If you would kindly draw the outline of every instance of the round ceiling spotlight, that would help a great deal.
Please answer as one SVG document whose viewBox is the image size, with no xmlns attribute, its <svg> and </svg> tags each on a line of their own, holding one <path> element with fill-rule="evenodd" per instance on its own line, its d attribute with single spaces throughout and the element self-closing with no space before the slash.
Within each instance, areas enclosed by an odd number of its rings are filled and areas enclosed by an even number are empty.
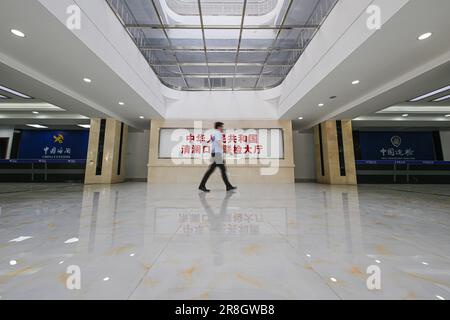
<svg viewBox="0 0 450 320">
<path fill-rule="evenodd" d="M 144 116 L 141 116 L 138 118 L 143 119 L 144 119 Z"/>
<path fill-rule="evenodd" d="M 37 111 L 32 111 L 32 113 L 36 115 L 40 113 Z"/>
<path fill-rule="evenodd" d="M 408 114 L 403 114 L 402 117 L 408 117 L 410 115 Z"/>
<path fill-rule="evenodd" d="M 360 80 L 356 80 L 351 83 L 354 85 L 356 85 L 360 83 Z"/>
<path fill-rule="evenodd" d="M 303 117 L 299 117 L 298 120 L 303 120 L 304 118 Z"/>
<path fill-rule="evenodd" d="M 325 105 L 323 103 L 319 103 L 318 106 L 319 107 L 323 107 Z"/>
<path fill-rule="evenodd" d="M 84 78 L 83 81 L 87 83 L 91 83 L 93 81 L 89 78 Z"/>
<path fill-rule="evenodd" d="M 126 104 L 123 102 L 118 102 L 119 105 L 124 106 Z"/>
<path fill-rule="evenodd" d="M 422 40 L 420 41 L 427 39 L 432 36 L 432 33 L 430 32 L 426 32 L 428 33 L 425 33 L 419 36 L 418 39 L 418 40 Z"/>
<path fill-rule="evenodd" d="M 11 29 L 11 31 L 10 29 L 11 33 L 18 37 L 23 38 L 26 36 L 22 31 L 15 29 Z"/>
</svg>

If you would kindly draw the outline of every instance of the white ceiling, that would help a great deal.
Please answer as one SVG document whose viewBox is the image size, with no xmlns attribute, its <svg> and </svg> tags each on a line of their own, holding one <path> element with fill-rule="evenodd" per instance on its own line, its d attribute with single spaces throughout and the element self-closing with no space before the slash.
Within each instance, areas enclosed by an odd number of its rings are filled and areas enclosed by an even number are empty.
<svg viewBox="0 0 450 320">
<path fill-rule="evenodd" d="M 406 5 L 350 55 L 290 108 L 278 116 L 285 119 L 297 119 L 300 115 L 305 119 L 301 121 L 295 121 L 295 128 L 306 129 L 321 121 L 332 118 L 355 118 L 361 116 L 375 116 L 375 112 L 390 106 L 399 105 L 421 94 L 450 84 L 450 42 L 448 38 L 450 23 L 447 14 L 450 10 L 450 0 L 406 0 Z M 92 47 L 80 40 L 81 36 L 70 31 L 42 3 L 59 5 L 63 8 L 74 0 L 1 0 L 0 5 L 0 83 L 36 98 L 36 102 L 45 101 L 62 108 L 70 115 L 81 115 L 89 117 L 116 117 L 135 127 L 148 128 L 148 119 L 165 117 L 144 95 L 146 89 L 140 91 L 118 74 L 112 65 L 107 63 L 94 52 Z M 136 48 L 136 54 L 123 55 L 123 60 L 134 73 L 140 72 L 132 63 L 139 53 Z M 96 25 L 97 31 L 110 32 L 122 27 L 117 21 L 117 25 Z M 14 37 L 10 32 L 11 27 L 21 29 L 28 35 L 25 39 Z M 433 32 L 433 36 L 425 41 L 418 41 L 417 36 L 428 31 Z M 93 78 L 92 84 L 86 84 L 81 80 L 85 77 Z M 105 38 L 95 35 L 98 42 L 106 46 Z M 362 82 L 358 85 L 350 85 L 355 78 Z M 351 6 L 353 0 L 339 0 Z M 145 83 L 148 79 L 139 74 L 141 82 Z M 117 101 L 126 101 L 126 106 L 119 106 Z M 86 24 L 95 25 L 91 16 Z M 95 5 L 100 2 L 77 2 Z M 104 47 L 105 52 L 114 50 L 109 47 Z M 324 103 L 325 107 L 319 108 L 317 103 Z M 338 96 L 333 101 L 328 98 L 334 95 Z M 426 121 L 421 120 L 416 123 L 425 125 Z M 204 109 L 205 118 L 210 110 Z M 446 107 L 449 101 L 439 104 Z M 105 16 L 113 13 L 104 11 Z M 144 121 L 138 118 L 144 114 Z"/>
<path fill-rule="evenodd" d="M 120 119 L 133 126 L 148 127 L 148 119 L 154 117 L 161 117 L 133 89 L 116 74 L 69 30 L 37 1 L 19 0 L 1 0 L 0 5 L 0 83 L 7 86 L 25 93 L 42 101 L 48 102 L 61 107 L 69 112 L 83 115 L 89 117 L 112 117 Z M 16 28 L 26 33 L 26 38 L 20 38 L 13 36 L 10 32 L 10 28 Z M 90 85 L 82 81 L 85 76 L 93 80 Z M 119 106 L 118 101 L 126 101 L 126 106 Z M 147 120 L 138 119 L 140 115 L 144 115 Z"/>
<path fill-rule="evenodd" d="M 450 84 L 450 43 L 449 39 L 450 23 L 448 16 L 450 9 L 450 0 L 411 0 L 364 43 L 308 93 L 293 107 L 284 114 L 283 118 L 295 119 L 300 116 L 304 117 L 304 121 L 295 121 L 295 127 L 300 128 L 308 128 L 324 120 L 332 118 L 339 119 L 352 119 L 362 115 L 370 115 L 389 106 L 400 104 L 422 94 Z M 417 41 L 418 36 L 426 32 L 433 32 L 433 36 L 427 40 Z M 360 80 L 360 84 L 355 85 L 350 84 L 354 80 Z M 443 106 L 450 105 L 447 101 L 439 104 Z M 318 107 L 318 103 L 325 103 L 324 107 Z M 333 101 L 330 96 L 337 96 Z"/>
</svg>

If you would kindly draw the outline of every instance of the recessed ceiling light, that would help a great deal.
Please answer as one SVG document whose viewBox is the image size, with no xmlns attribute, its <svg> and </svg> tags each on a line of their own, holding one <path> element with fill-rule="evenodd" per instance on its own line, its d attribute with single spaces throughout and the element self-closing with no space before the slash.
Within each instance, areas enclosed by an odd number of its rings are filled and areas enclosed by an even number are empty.
<svg viewBox="0 0 450 320">
<path fill-rule="evenodd" d="M 450 117 L 450 114 L 446 114 L 448 115 L 445 115 L 445 117 Z"/>
<path fill-rule="evenodd" d="M 103 281 L 108 281 L 111 279 L 109 277 L 105 277 L 104 279 L 103 277 Z"/>
<path fill-rule="evenodd" d="M 31 97 L 24 94 L 15 90 L 8 88 L 9 87 L 0 86 L 0 90 L 11 93 L 12 94 L 13 94 L 22 98 L 28 99 L 32 99 Z"/>
<path fill-rule="evenodd" d="M 88 78 L 84 78 L 83 81 L 87 83 L 91 83 L 92 81 L 92 80 Z"/>
<path fill-rule="evenodd" d="M 360 81 L 358 80 L 356 80 L 351 83 L 354 85 L 356 85 L 360 83 Z"/>
<path fill-rule="evenodd" d="M 323 103 L 319 103 L 318 105 L 319 107 L 323 107 L 325 105 Z"/>
<path fill-rule="evenodd" d="M 329 279 L 333 282 L 337 282 L 337 279 L 333 277 L 332 277 Z"/>
<path fill-rule="evenodd" d="M 17 261 L 15 260 L 12 260 L 8 263 L 12 266 L 17 264 Z"/>
<path fill-rule="evenodd" d="M 37 115 L 38 114 L 40 113 L 37 111 L 32 111 L 32 113 Z"/>
<path fill-rule="evenodd" d="M 75 243 L 79 241 L 79 238 L 74 237 L 74 238 L 67 239 L 64 243 L 66 244 L 70 244 Z"/>
<path fill-rule="evenodd" d="M 299 117 L 298 120 L 303 120 L 303 117 Z"/>
<path fill-rule="evenodd" d="M 144 116 L 141 116 L 138 118 L 143 119 L 144 119 Z"/>
<path fill-rule="evenodd" d="M 126 104 L 123 102 L 118 102 L 118 104 L 122 106 Z"/>
<path fill-rule="evenodd" d="M 11 29 L 11 33 L 15 35 L 16 36 L 23 38 L 25 37 L 25 35 L 22 31 L 15 29 Z"/>
<path fill-rule="evenodd" d="M 431 38 L 432 33 L 430 32 L 426 32 L 428 33 L 425 33 L 419 36 L 418 39 L 419 40 L 424 40 L 429 38 L 430 36 Z"/>
<path fill-rule="evenodd" d="M 90 128 L 90 124 L 78 124 L 77 126 L 88 129 Z"/>
<path fill-rule="evenodd" d="M 446 96 L 441 97 L 434 100 L 432 101 L 435 102 L 439 102 L 444 101 L 450 99 L 450 95 L 446 95 Z"/>
<path fill-rule="evenodd" d="M 26 126 L 27 126 L 40 129 L 49 128 L 47 127 L 42 125 L 36 124 L 26 124 Z"/>
<path fill-rule="evenodd" d="M 20 236 L 18 237 L 10 240 L 7 242 L 21 242 L 32 238 L 32 236 Z"/>
<path fill-rule="evenodd" d="M 408 114 L 403 114 L 402 117 L 408 117 L 410 115 Z"/>
<path fill-rule="evenodd" d="M 419 101 L 424 99 L 438 94 L 446 91 L 450 90 L 450 86 L 446 86 L 446 87 L 441 88 L 426 94 L 418 97 L 411 100 L 410 101 L 410 102 L 414 102 Z"/>
</svg>

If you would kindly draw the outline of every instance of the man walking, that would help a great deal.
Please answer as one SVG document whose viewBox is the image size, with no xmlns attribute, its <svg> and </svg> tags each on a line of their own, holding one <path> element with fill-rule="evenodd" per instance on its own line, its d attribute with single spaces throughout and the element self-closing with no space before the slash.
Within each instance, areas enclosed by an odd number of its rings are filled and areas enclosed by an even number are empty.
<svg viewBox="0 0 450 320">
<path fill-rule="evenodd" d="M 231 185 L 229 181 L 227 176 L 224 158 L 223 151 L 223 139 L 224 123 L 220 122 L 216 122 L 214 128 L 215 126 L 215 131 L 212 137 L 212 154 L 213 162 L 205 174 L 200 184 L 199 189 L 205 192 L 211 192 L 206 187 L 206 183 L 211 175 L 215 170 L 217 166 L 221 171 L 222 178 L 226 186 L 226 190 L 228 191 L 236 189 L 236 187 Z"/>
</svg>

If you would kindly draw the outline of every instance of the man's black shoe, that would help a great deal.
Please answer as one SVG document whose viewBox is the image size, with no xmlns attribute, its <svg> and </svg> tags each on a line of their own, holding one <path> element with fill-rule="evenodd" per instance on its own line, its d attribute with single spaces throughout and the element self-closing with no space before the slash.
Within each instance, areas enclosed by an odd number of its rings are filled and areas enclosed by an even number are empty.
<svg viewBox="0 0 450 320">
<path fill-rule="evenodd" d="M 229 191 L 237 189 L 237 187 L 235 186 L 230 186 L 229 188 L 228 186 L 226 190 Z"/>
<path fill-rule="evenodd" d="M 204 192 L 210 192 L 210 190 L 205 187 L 200 186 L 199 189 L 200 190 Z"/>
</svg>

